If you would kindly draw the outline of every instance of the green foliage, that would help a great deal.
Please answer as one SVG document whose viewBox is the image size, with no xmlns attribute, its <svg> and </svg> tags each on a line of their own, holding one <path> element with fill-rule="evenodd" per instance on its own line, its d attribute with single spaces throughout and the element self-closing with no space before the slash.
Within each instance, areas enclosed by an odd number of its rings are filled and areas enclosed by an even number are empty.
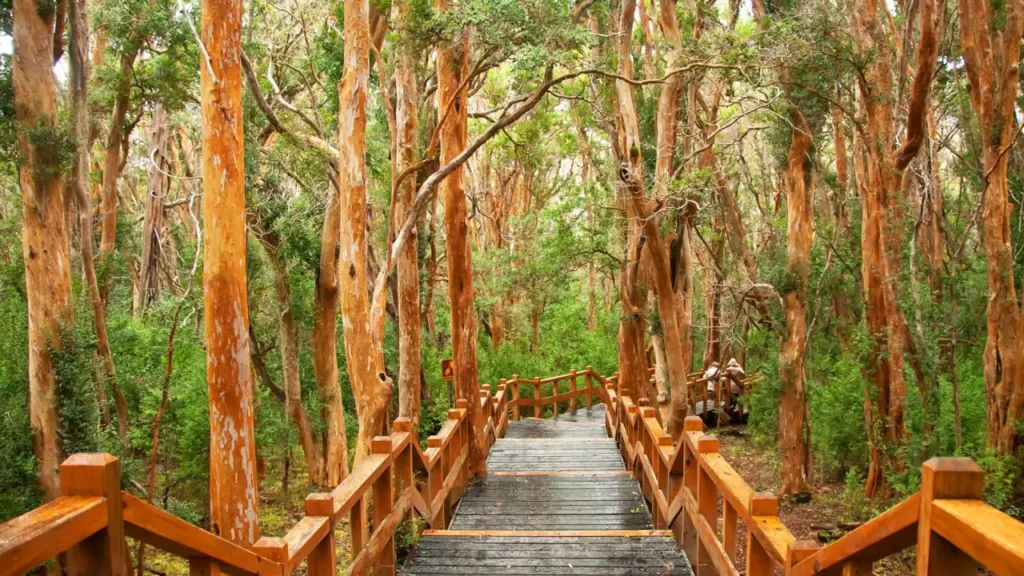
<svg viewBox="0 0 1024 576">
<path fill-rule="evenodd" d="M 55 383 L 54 394 L 59 420 L 59 435 L 62 447 L 67 454 L 79 452 L 96 452 L 99 446 L 98 437 L 99 412 L 92 376 L 93 372 L 92 359 L 95 348 L 92 343 L 87 341 L 88 335 L 70 326 L 61 329 L 58 337 L 59 345 L 51 341 L 49 352 L 53 365 Z"/>
<path fill-rule="evenodd" d="M 57 123 L 51 123 L 50 119 L 41 118 L 35 127 L 24 129 L 24 136 L 33 151 L 33 158 L 19 157 L 19 163 L 30 166 L 37 191 L 44 189 L 52 180 L 60 178 L 69 169 L 75 147 L 75 142 L 71 125 L 67 116 L 62 115 Z"/>
</svg>

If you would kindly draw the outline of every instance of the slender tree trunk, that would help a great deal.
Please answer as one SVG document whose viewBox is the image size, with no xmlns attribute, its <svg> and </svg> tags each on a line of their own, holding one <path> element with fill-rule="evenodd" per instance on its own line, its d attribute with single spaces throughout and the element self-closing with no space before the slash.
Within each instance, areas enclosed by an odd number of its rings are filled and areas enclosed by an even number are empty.
<svg viewBox="0 0 1024 576">
<path fill-rule="evenodd" d="M 380 341 L 375 341 L 371 312 L 368 258 L 365 138 L 366 134 L 366 102 L 369 86 L 369 8 L 367 0 L 346 0 L 344 6 L 344 74 L 338 86 L 339 96 L 338 146 L 339 154 L 339 188 L 343 215 L 339 230 L 340 264 L 340 289 L 345 355 L 359 422 L 355 462 L 360 462 L 369 452 L 371 439 L 384 432 L 392 385 L 385 372 L 383 353 Z"/>
<path fill-rule="evenodd" d="M 337 355 L 337 318 L 339 307 L 339 281 L 338 276 L 339 258 L 338 245 L 341 216 L 340 201 L 337 187 L 332 179 L 321 234 L 320 257 L 314 296 L 314 314 L 312 334 L 314 375 L 321 403 L 324 422 L 324 478 L 328 487 L 337 486 L 349 474 L 348 449 L 342 392 L 340 388 Z"/>
<path fill-rule="evenodd" d="M 138 48 L 127 47 L 120 59 L 120 74 L 116 88 L 114 105 L 104 153 L 103 174 L 100 211 L 101 215 L 101 237 L 98 254 L 103 272 L 100 282 L 101 294 L 105 303 L 110 289 L 110 266 L 115 244 L 118 198 L 118 184 L 121 168 L 121 159 L 125 136 L 124 126 L 130 102 L 131 80 L 134 65 L 138 52 Z"/>
<path fill-rule="evenodd" d="M 482 433 L 485 423 L 477 400 L 479 386 L 476 347 L 476 324 L 471 249 L 469 243 L 468 215 L 464 184 L 463 167 L 459 166 L 439 184 L 443 198 L 446 233 L 445 242 L 450 304 L 452 350 L 457 396 L 469 400 L 470 422 L 470 469 L 474 475 L 486 475 L 486 439 Z M 440 131 L 440 163 L 444 165 L 456 158 L 467 147 L 467 91 L 465 86 L 460 87 L 464 75 L 469 73 L 469 40 L 468 31 L 460 31 L 452 43 L 439 46 L 436 53 L 438 81 L 438 111 L 442 114 L 450 102 L 455 102 Z M 436 0 L 435 5 L 438 11 L 448 10 L 447 0 Z"/>
<path fill-rule="evenodd" d="M 281 256 L 281 237 L 275 232 L 266 230 L 258 221 L 253 227 L 259 232 L 259 237 L 270 262 L 274 277 L 274 283 L 279 309 L 279 345 L 284 385 L 284 404 L 286 416 L 294 422 L 306 461 L 309 483 L 316 485 L 322 485 L 324 481 L 322 472 L 323 464 L 320 453 L 317 448 L 311 424 L 302 403 L 296 321 L 292 309 L 289 271 Z"/>
<path fill-rule="evenodd" d="M 254 412 L 249 350 L 244 185 L 244 148 L 240 64 L 242 12 L 242 0 L 203 0 L 201 38 L 209 57 L 201 65 L 203 216 L 205 234 L 203 284 L 210 423 L 210 484 L 211 528 L 214 533 L 249 549 L 259 538 Z"/>
<path fill-rule="evenodd" d="M 148 169 L 147 193 L 143 205 L 143 220 L 142 251 L 139 263 L 139 288 L 134 307 L 134 315 L 139 318 L 156 298 L 159 291 L 159 269 L 162 242 L 160 236 L 163 220 L 163 205 L 169 186 L 169 180 L 167 174 L 169 168 L 168 153 L 168 133 L 167 116 L 162 106 L 157 103 L 151 111 L 152 124 L 149 136 L 148 156 L 150 160 Z"/>
<path fill-rule="evenodd" d="M 804 369 L 807 332 L 806 317 L 810 257 L 813 232 L 813 191 L 811 187 L 810 160 L 809 155 L 812 144 L 810 129 L 801 111 L 790 101 L 791 143 L 787 159 L 785 177 L 788 221 L 787 232 L 787 282 L 782 297 L 786 318 L 786 336 L 781 345 L 779 355 L 779 369 L 782 391 L 779 402 L 779 439 L 782 450 L 783 493 L 793 494 L 804 491 L 809 475 L 809 450 L 805 434 L 808 424 L 805 420 L 807 405 L 806 379 Z"/>
<path fill-rule="evenodd" d="M 399 353 L 399 416 L 409 418 L 418 426 L 420 418 L 421 329 L 419 286 L 419 272 L 417 235 L 415 228 L 397 256 L 397 266 Z M 400 174 L 416 163 L 418 130 L 417 108 L 418 92 L 415 71 L 417 55 L 411 38 L 399 39 L 398 64 L 395 74 L 396 90 L 397 167 L 394 174 Z M 404 222 L 411 212 L 416 190 L 416 178 L 407 178 L 397 192 L 395 216 L 397 222 Z M 408 0 L 396 0 L 392 6 L 393 19 L 400 26 L 410 24 L 411 8 Z"/>
<path fill-rule="evenodd" d="M 61 329 L 72 322 L 70 253 L 61 170 L 52 153 L 36 147 L 26 135 L 32 130 L 47 130 L 55 139 L 57 127 L 56 87 L 52 71 L 54 14 L 53 4 L 31 0 L 16 0 L 13 4 L 14 25 L 12 33 L 15 50 L 12 72 L 19 148 L 22 160 L 19 170 L 19 180 L 22 196 L 23 235 L 22 240 L 28 315 L 29 381 L 29 414 L 34 448 L 44 499 L 50 500 L 60 495 L 58 467 L 63 458 L 63 449 L 59 435 L 60 422 L 56 406 L 56 378 L 51 350 L 61 348 Z"/>
</svg>

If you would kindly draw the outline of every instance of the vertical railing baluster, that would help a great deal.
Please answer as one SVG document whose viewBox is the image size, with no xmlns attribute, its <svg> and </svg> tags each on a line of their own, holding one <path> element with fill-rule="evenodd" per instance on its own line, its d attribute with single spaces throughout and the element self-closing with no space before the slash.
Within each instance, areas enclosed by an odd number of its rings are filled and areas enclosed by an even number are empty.
<svg viewBox="0 0 1024 576">
<path fill-rule="evenodd" d="M 698 493 L 698 471 L 699 465 L 697 457 L 686 438 L 680 440 L 680 449 L 684 450 L 683 458 L 684 478 L 684 485 L 695 499 Z M 696 558 L 698 537 L 693 520 L 688 513 L 683 512 L 683 539 L 682 543 L 684 550 L 690 558 Z M 704 426 L 702 420 L 696 416 L 688 416 L 684 422 L 684 434 L 690 432 L 703 432 Z"/>
<path fill-rule="evenodd" d="M 372 485 L 373 513 L 373 519 L 374 531 L 379 530 L 393 510 L 394 504 L 394 492 L 393 475 L 395 471 L 394 462 L 391 458 L 392 447 L 391 438 L 387 436 L 376 436 L 371 441 L 371 453 L 387 455 L 388 463 L 384 470 Z M 397 561 L 394 537 L 393 532 L 388 538 L 377 557 L 368 559 L 375 568 L 374 575 L 393 576 L 396 572 Z"/>
<path fill-rule="evenodd" d="M 518 374 L 514 374 L 512 378 L 512 396 L 513 402 L 512 417 L 513 421 L 518 421 L 521 416 L 519 401 L 520 395 L 520 391 L 519 378 Z"/>
<path fill-rule="evenodd" d="M 576 369 L 571 369 L 569 373 L 569 390 L 571 394 L 569 405 L 569 409 L 574 415 L 578 408 L 578 403 L 576 394 L 577 388 L 576 373 Z"/>
<path fill-rule="evenodd" d="M 366 544 L 368 539 L 367 531 L 366 506 L 366 498 L 364 495 L 354 504 L 349 514 L 350 534 L 352 556 L 354 559 Z"/>
<path fill-rule="evenodd" d="M 717 512 L 718 490 L 711 477 L 702 466 L 697 465 L 697 505 L 699 514 L 707 521 L 713 531 L 717 532 L 718 524 Z M 715 574 L 708 549 L 704 542 L 700 541 L 697 548 L 697 566 L 699 576 L 707 574 Z M 717 437 L 705 434 L 698 441 L 697 448 L 699 455 L 710 454 L 717 454 L 719 450 L 719 441 Z"/>
<path fill-rule="evenodd" d="M 533 416 L 536 418 L 542 418 L 542 413 L 541 396 L 540 381 L 539 377 L 535 377 L 532 381 L 535 402 L 533 410 Z"/>
<path fill-rule="evenodd" d="M 586 370 L 585 379 L 585 383 L 586 391 L 585 395 L 586 401 L 586 407 L 589 409 L 592 405 L 592 397 L 593 375 L 592 377 L 593 371 L 592 367 L 589 365 L 584 369 Z"/>
</svg>

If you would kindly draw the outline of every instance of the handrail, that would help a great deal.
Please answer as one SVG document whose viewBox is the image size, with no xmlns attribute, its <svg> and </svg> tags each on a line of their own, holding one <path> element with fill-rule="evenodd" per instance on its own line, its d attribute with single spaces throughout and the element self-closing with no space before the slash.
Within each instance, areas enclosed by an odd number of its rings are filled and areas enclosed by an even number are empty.
<svg viewBox="0 0 1024 576">
<path fill-rule="evenodd" d="M 964 458 L 934 458 L 923 465 L 922 490 L 824 548 L 814 542 L 797 540 L 780 519 L 778 501 L 773 494 L 755 492 L 720 454 L 717 436 L 706 434 L 703 420 L 694 416 L 686 418 L 682 435 L 675 443 L 660 425 L 652 407 L 637 406 L 630 397 L 620 394 L 617 375 L 604 379 L 603 399 L 607 402 L 606 429 L 619 442 L 625 465 L 639 482 L 657 528 L 671 527 L 679 544 L 686 550 L 697 574 L 737 575 L 737 525 L 741 519 L 747 530 L 746 576 L 769 576 L 779 569 L 787 576 L 808 576 L 820 574 L 869 575 L 873 562 L 917 545 L 917 575 L 960 574 L 976 573 L 979 563 L 1000 576 L 1024 574 L 1024 524 L 981 501 L 982 471 L 972 460 Z"/>
<path fill-rule="evenodd" d="M 118 459 L 106 454 L 74 454 L 61 465 L 62 496 L 0 526 L 0 576 L 22 573 L 64 552 L 75 574 L 124 574 L 124 534 L 185 559 L 200 573 L 212 564 L 231 574 L 288 576 L 305 561 L 309 576 L 336 574 L 334 528 L 345 514 L 349 515 L 353 559 L 346 574 L 395 573 L 395 531 L 402 520 L 415 513 L 423 517 L 431 528 L 445 528 L 452 518 L 452 509 L 469 481 L 469 402 L 459 399 L 439 433 L 427 439 L 428 448 L 423 451 L 408 419 L 396 419 L 391 436 L 377 436 L 371 441 L 370 454 L 354 467 L 349 476 L 329 493 L 310 494 L 305 501 L 305 515 L 282 538 L 262 537 L 249 549 L 193 525 L 121 490 Z M 503 410 L 505 400 L 485 398 L 483 392 L 480 401 Z M 367 518 L 368 502 L 373 501 L 372 518 Z M 501 436 L 508 421 L 494 429 Z"/>
</svg>

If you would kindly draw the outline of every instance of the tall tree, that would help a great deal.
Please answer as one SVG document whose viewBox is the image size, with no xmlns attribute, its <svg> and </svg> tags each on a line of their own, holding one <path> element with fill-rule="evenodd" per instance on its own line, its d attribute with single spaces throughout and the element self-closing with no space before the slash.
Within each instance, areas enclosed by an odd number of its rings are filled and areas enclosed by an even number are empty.
<svg viewBox="0 0 1024 576">
<path fill-rule="evenodd" d="M 908 104 L 906 135 L 898 147 L 896 141 L 896 89 L 890 44 L 879 16 L 880 7 L 876 0 L 859 0 L 853 4 L 853 33 L 855 44 L 860 53 L 873 55 L 863 74 L 858 75 L 860 103 L 865 119 L 864 134 L 858 134 L 857 168 L 862 207 L 862 276 L 867 326 L 873 341 L 866 372 L 877 390 L 865 400 L 865 417 L 871 444 L 871 461 L 865 488 L 868 495 L 874 495 L 884 486 L 882 441 L 897 447 L 904 443 L 907 433 L 905 421 L 906 383 L 904 372 L 910 336 L 905 318 L 897 300 L 896 284 L 901 268 L 906 191 L 903 181 L 904 171 L 917 154 L 924 140 L 925 120 L 938 49 L 934 0 L 922 0 L 920 8 L 920 36 L 915 57 L 916 68 Z M 903 466 L 896 455 L 890 465 Z M 906 34 L 912 33 L 908 23 Z"/>
<path fill-rule="evenodd" d="M 1024 417 L 1024 336 L 1021 325 L 1022 313 L 1015 284 L 1014 259 L 1010 221 L 1014 207 L 1009 201 L 1008 175 L 1009 151 L 1018 136 L 1015 108 L 1019 85 L 1019 56 L 1024 15 L 1024 1 L 1010 0 L 1004 4 L 986 3 L 975 0 L 962 0 L 958 4 L 961 47 L 969 81 L 971 106 L 979 121 L 983 152 L 983 232 L 990 296 L 987 300 L 987 336 L 983 359 L 986 395 L 988 400 L 988 441 L 1002 454 L 1012 454 L 1021 441 L 1020 422 Z"/>
<path fill-rule="evenodd" d="M 463 167 L 460 163 L 439 185 L 444 202 L 445 240 L 450 306 L 452 349 L 455 382 L 458 397 L 468 399 L 471 422 L 470 443 L 470 469 L 474 475 L 486 474 L 486 439 L 483 435 L 482 412 L 477 401 L 479 385 L 476 346 L 476 324 L 473 274 Z M 467 84 L 465 75 L 470 74 L 468 30 L 462 29 L 449 41 L 437 46 L 436 61 L 438 81 L 437 96 L 440 127 L 440 161 L 442 165 L 450 163 L 467 148 Z M 447 0 L 437 0 L 435 6 L 439 12 L 449 9 Z"/>
<path fill-rule="evenodd" d="M 52 351 L 61 349 L 62 331 L 72 320 L 70 253 L 61 160 L 64 146 L 58 123 L 55 80 L 53 72 L 55 3 L 35 0 L 15 0 L 13 4 L 13 36 L 15 55 L 12 73 L 17 131 L 18 149 L 22 159 L 19 168 L 19 181 L 22 197 L 23 253 L 28 314 L 29 381 L 29 408 L 34 450 L 39 468 L 39 479 L 45 499 L 50 500 L 60 495 L 58 467 L 63 458 L 63 449 L 58 431 L 60 424 L 56 404 L 57 384 Z"/>
<path fill-rule="evenodd" d="M 244 147 L 241 88 L 241 44 L 242 0 L 202 0 L 201 40 L 204 52 L 200 74 L 201 90 L 203 202 L 203 220 L 205 235 L 203 277 L 204 307 L 210 427 L 210 484 L 211 528 L 214 533 L 244 547 L 251 547 L 259 538 L 255 437 L 248 329 L 249 316 L 247 292 L 244 169 Z"/>
<path fill-rule="evenodd" d="M 344 0 L 344 74 L 338 86 L 339 101 L 338 141 L 340 206 L 343 211 L 339 229 L 340 267 L 340 290 L 345 352 L 348 371 L 359 420 L 359 432 L 356 448 L 356 463 L 369 454 L 371 438 L 384 432 L 392 385 L 385 371 L 381 338 L 375 338 L 374 324 L 371 319 L 371 306 L 368 263 L 366 164 L 366 105 L 369 86 L 369 67 L 370 37 L 368 0 Z"/>
<path fill-rule="evenodd" d="M 415 425 L 419 423 L 420 409 L 421 334 L 418 251 L 415 228 L 397 256 L 398 323 L 399 341 L 399 416 L 410 418 Z M 397 67 L 395 72 L 396 158 L 395 179 L 415 166 L 417 155 L 418 122 L 417 115 L 418 91 L 415 70 L 417 57 L 413 40 L 407 32 L 400 35 L 397 48 Z M 409 177 L 397 189 L 395 213 L 396 221 L 403 221 L 411 214 L 415 193 L 415 178 Z M 393 18 L 399 27 L 407 27 L 412 21 L 412 9 L 409 0 L 395 0 L 392 7 Z"/>
</svg>

